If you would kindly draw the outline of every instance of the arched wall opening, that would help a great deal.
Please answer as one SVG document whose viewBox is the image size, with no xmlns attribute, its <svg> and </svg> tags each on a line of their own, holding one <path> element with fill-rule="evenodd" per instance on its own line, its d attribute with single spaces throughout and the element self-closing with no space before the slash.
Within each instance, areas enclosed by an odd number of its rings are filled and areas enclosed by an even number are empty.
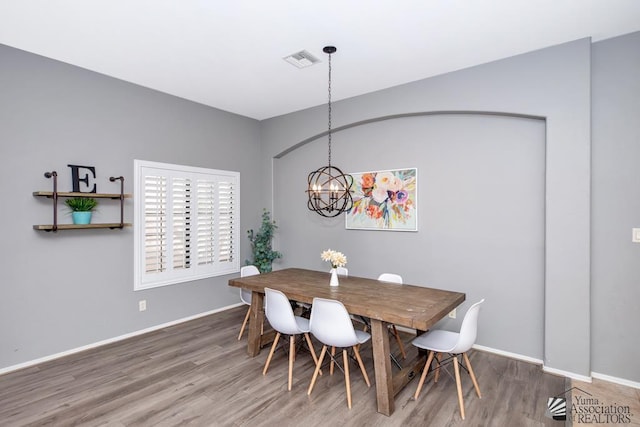
<svg viewBox="0 0 640 427">
<path fill-rule="evenodd" d="M 319 255 L 322 250 L 330 248 L 342 251 L 348 256 L 350 274 L 372 278 L 383 272 L 399 272 L 407 283 L 466 292 L 467 299 L 460 312 L 480 298 L 487 298 L 478 339 L 478 344 L 541 361 L 544 353 L 545 219 L 545 183 L 546 123 L 543 117 L 517 114 L 475 111 L 438 111 L 393 115 L 354 123 L 334 129 L 331 162 L 346 172 L 358 172 L 410 168 L 418 169 L 418 232 L 346 230 L 343 216 L 329 220 L 307 210 L 305 189 L 308 173 L 327 163 L 326 131 L 306 139 L 277 154 L 273 161 L 273 207 L 281 227 L 278 233 L 278 246 L 286 255 L 281 267 L 326 268 Z M 442 326 L 456 329 L 461 321 L 460 315 L 457 320 L 445 319 Z"/>
</svg>

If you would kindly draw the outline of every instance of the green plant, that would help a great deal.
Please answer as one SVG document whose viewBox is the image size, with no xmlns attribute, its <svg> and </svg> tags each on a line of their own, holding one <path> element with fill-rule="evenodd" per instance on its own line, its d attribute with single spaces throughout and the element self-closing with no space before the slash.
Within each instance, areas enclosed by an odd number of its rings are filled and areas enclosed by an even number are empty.
<svg viewBox="0 0 640 427">
<path fill-rule="evenodd" d="M 253 264 L 259 269 L 261 273 L 270 272 L 272 269 L 272 263 L 274 260 L 282 257 L 281 253 L 272 249 L 272 240 L 274 231 L 277 227 L 274 220 L 273 222 L 269 212 L 265 208 L 262 214 L 262 223 L 259 232 L 255 233 L 253 229 L 248 230 L 248 237 L 251 242 L 253 257 L 253 262 L 246 261 L 247 265 Z"/>
<path fill-rule="evenodd" d="M 65 200 L 65 204 L 69 207 L 71 211 L 78 212 L 84 212 L 93 211 L 97 207 L 98 203 L 94 198 L 75 197 L 71 198 Z"/>
</svg>

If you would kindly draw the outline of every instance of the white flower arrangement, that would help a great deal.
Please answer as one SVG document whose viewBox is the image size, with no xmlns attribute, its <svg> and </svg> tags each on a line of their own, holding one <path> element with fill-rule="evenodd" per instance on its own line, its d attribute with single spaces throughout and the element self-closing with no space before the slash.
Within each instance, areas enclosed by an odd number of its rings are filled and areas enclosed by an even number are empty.
<svg viewBox="0 0 640 427">
<path fill-rule="evenodd" d="M 332 268 L 345 267 L 347 263 L 347 258 L 343 253 L 329 249 L 321 252 L 321 259 L 324 261 L 330 262 Z"/>
</svg>

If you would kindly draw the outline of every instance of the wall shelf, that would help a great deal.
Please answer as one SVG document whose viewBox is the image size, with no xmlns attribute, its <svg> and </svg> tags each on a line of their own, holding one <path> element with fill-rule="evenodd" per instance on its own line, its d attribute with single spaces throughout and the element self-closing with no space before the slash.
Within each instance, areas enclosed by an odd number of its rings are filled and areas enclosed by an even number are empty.
<svg viewBox="0 0 640 427">
<path fill-rule="evenodd" d="M 57 197 L 67 197 L 71 198 L 73 197 L 102 198 L 119 199 L 121 195 L 120 194 L 96 193 L 69 192 L 68 192 L 57 192 Z M 54 193 L 51 191 L 35 191 L 32 196 L 39 196 L 43 197 L 52 198 Z M 131 198 L 131 194 L 123 194 L 124 198 Z"/>
<path fill-rule="evenodd" d="M 106 228 L 113 229 L 126 227 L 132 225 L 128 223 L 119 224 L 121 223 L 94 223 L 92 224 L 87 224 L 83 225 L 75 224 L 57 224 L 55 230 L 53 224 L 43 225 L 35 225 L 32 227 L 36 230 L 51 231 L 62 230 L 87 229 L 97 229 Z"/>
<path fill-rule="evenodd" d="M 131 198 L 131 194 L 124 194 L 124 177 L 109 177 L 110 182 L 120 180 L 120 193 L 93 193 L 71 192 L 57 192 L 57 172 L 53 171 L 44 173 L 45 178 L 53 178 L 53 191 L 37 191 L 33 192 L 33 196 L 38 197 L 45 197 L 53 200 L 53 224 L 37 225 L 33 226 L 34 230 L 51 231 L 55 232 L 59 230 L 98 229 L 121 229 L 132 225 L 129 223 L 124 223 L 124 198 Z M 58 224 L 58 197 L 67 198 L 81 197 L 86 198 L 96 198 L 120 200 L 120 222 L 114 223 L 71 224 Z"/>
</svg>

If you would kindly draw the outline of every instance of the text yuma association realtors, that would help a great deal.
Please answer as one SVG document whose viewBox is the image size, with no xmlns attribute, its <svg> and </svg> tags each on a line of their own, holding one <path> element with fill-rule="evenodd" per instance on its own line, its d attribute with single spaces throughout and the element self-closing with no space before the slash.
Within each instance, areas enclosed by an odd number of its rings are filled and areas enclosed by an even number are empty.
<svg viewBox="0 0 640 427">
<path fill-rule="evenodd" d="M 607 424 L 626 424 L 631 423 L 632 414 L 628 405 L 624 406 L 615 404 L 605 404 L 600 402 L 597 398 L 591 397 L 578 396 L 574 395 L 571 406 L 570 415 L 572 421 L 576 423 Z"/>
</svg>

